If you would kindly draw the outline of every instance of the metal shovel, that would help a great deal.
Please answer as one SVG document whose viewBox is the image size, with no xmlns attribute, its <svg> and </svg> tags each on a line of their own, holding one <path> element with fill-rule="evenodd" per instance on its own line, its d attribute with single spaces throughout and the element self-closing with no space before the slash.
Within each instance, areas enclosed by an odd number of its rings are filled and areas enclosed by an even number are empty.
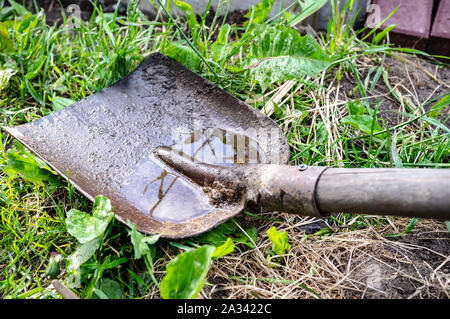
<svg viewBox="0 0 450 319">
<path fill-rule="evenodd" d="M 348 212 L 417 217 L 450 219 L 450 169 L 396 169 L 334 168 L 285 165 L 289 158 L 289 147 L 285 136 L 272 120 L 178 63 L 158 52 L 145 59 L 130 75 L 114 84 L 64 109 L 30 123 L 4 129 L 47 163 L 62 176 L 69 179 L 77 189 L 91 200 L 100 194 L 109 197 L 116 211 L 116 218 L 126 223 L 134 223 L 139 231 L 171 238 L 180 238 L 200 234 L 241 212 L 249 201 L 269 210 L 280 211 L 308 216 L 324 217 L 333 212 Z"/>
</svg>

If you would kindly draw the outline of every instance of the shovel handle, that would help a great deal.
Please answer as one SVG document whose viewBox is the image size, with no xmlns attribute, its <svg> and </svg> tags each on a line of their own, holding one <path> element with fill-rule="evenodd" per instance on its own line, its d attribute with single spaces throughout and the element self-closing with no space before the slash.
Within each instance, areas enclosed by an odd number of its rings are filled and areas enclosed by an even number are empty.
<svg viewBox="0 0 450 319">
<path fill-rule="evenodd" d="M 393 168 L 329 168 L 322 173 L 316 186 L 316 202 L 319 213 L 328 214 L 335 212 L 344 212 L 412 217 L 443 219 L 450 219 L 450 169 Z"/>
<path fill-rule="evenodd" d="M 336 212 L 370 214 L 441 219 L 450 220 L 450 169 L 392 168 L 348 168 L 300 167 L 280 165 L 263 165 L 258 182 L 258 194 L 252 197 L 264 208 L 308 216 L 324 217 Z"/>
</svg>

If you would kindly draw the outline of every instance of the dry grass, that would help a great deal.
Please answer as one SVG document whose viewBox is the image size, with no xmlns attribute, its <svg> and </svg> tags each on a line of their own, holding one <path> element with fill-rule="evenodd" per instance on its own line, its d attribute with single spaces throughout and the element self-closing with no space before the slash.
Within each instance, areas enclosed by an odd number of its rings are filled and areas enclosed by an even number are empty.
<svg viewBox="0 0 450 319">
<path fill-rule="evenodd" d="M 393 219 L 381 230 L 374 227 L 353 231 L 340 231 L 329 236 L 317 236 L 307 237 L 302 227 L 314 221 L 313 219 L 302 219 L 284 215 L 286 222 L 276 226 L 282 231 L 287 230 L 292 248 L 283 258 L 279 267 L 271 267 L 265 257 L 265 250 L 272 246 L 264 232 L 274 224 L 270 222 L 260 225 L 259 230 L 261 237 L 255 249 L 225 257 L 212 264 L 207 281 L 212 285 L 206 286 L 202 294 L 204 298 L 314 298 L 337 299 L 370 298 L 448 298 L 450 291 L 449 237 L 444 223 L 428 220 L 420 220 L 413 232 L 402 237 L 401 241 L 384 238 L 381 234 L 395 232 L 408 226 L 409 219 L 401 218 Z"/>
</svg>

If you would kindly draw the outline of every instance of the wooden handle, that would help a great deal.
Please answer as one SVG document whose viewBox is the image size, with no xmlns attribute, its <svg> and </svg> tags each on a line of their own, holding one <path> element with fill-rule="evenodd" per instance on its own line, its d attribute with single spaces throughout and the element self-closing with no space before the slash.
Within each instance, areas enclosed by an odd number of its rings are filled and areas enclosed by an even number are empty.
<svg viewBox="0 0 450 319">
<path fill-rule="evenodd" d="M 441 169 L 373 168 L 327 168 L 320 177 L 316 188 L 316 204 L 320 213 L 326 214 L 340 212 L 386 215 L 443 219 L 450 220 L 450 169 Z"/>
</svg>

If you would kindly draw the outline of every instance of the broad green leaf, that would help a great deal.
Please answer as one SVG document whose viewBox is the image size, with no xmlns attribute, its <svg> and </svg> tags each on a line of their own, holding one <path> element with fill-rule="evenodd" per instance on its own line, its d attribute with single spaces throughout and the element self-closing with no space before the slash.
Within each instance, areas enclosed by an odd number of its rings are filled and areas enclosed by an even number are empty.
<svg viewBox="0 0 450 319">
<path fill-rule="evenodd" d="M 144 256 L 144 261 L 148 269 L 149 274 L 155 285 L 159 287 L 159 284 L 154 275 L 153 259 L 156 253 L 156 247 L 152 246 L 159 240 L 159 235 L 145 236 L 136 230 L 136 226 L 137 225 L 133 224 L 128 231 L 129 235 L 130 235 L 132 244 L 134 248 L 134 255 L 135 259 L 139 259 Z"/>
<path fill-rule="evenodd" d="M 103 235 L 94 239 L 83 244 L 77 244 L 75 252 L 70 255 L 66 260 L 66 267 L 68 275 L 69 275 L 68 279 L 70 287 L 79 287 L 80 283 L 80 269 L 81 265 L 90 259 L 99 248 L 103 239 Z"/>
<path fill-rule="evenodd" d="M 239 233 L 242 230 L 238 227 L 241 226 L 240 222 L 236 219 L 231 219 L 227 221 L 218 225 L 215 229 L 223 233 L 223 234 L 230 235 Z"/>
<path fill-rule="evenodd" d="M 366 113 L 366 108 L 364 104 L 359 100 L 355 100 L 347 103 L 347 107 L 349 115 L 362 115 Z"/>
<path fill-rule="evenodd" d="M 361 114 L 363 115 L 350 115 L 345 117 L 341 119 L 341 123 L 349 124 L 350 125 L 368 134 L 371 134 L 371 132 L 376 133 L 380 132 L 381 128 L 378 122 L 376 120 L 374 123 L 373 132 L 372 129 L 373 118 L 371 115 L 365 114 Z"/>
<path fill-rule="evenodd" d="M 42 186 L 44 181 L 49 181 L 52 185 L 56 185 L 60 182 L 56 174 L 41 160 L 27 151 L 25 149 L 19 142 L 15 141 L 14 143 L 15 149 L 11 149 L 7 154 L 7 158 L 6 165 L 1 165 L 0 168 L 8 175 L 13 178 L 19 175 L 25 179 Z"/>
<path fill-rule="evenodd" d="M 151 252 L 150 251 L 149 245 L 151 245 L 155 244 L 158 240 L 160 236 L 161 235 L 145 236 L 136 230 L 136 225 L 133 224 L 128 232 L 131 238 L 131 241 L 134 248 L 134 257 L 135 259 L 139 259 L 144 255 Z"/>
<path fill-rule="evenodd" d="M 100 282 L 98 287 L 94 291 L 100 298 L 105 299 L 123 299 L 125 298 L 125 294 L 120 283 L 114 280 L 106 278 L 102 278 Z"/>
<path fill-rule="evenodd" d="M 73 100 L 61 97 L 54 97 L 52 103 L 52 107 L 54 111 L 58 111 L 76 102 Z"/>
<path fill-rule="evenodd" d="M 224 256 L 234 251 L 235 246 L 232 239 L 229 236 L 226 241 L 223 245 L 216 247 L 216 248 L 212 256 L 212 260 L 213 258 L 214 260 Z"/>
<path fill-rule="evenodd" d="M 153 259 L 156 253 L 156 247 L 152 246 L 159 240 L 159 235 L 145 236 L 136 230 L 136 225 L 132 223 L 128 232 L 131 238 L 131 242 L 134 248 L 134 258 L 137 259 L 144 257 L 144 262 L 148 269 L 148 273 L 153 281 L 158 288 L 159 284 L 154 275 Z"/>
<path fill-rule="evenodd" d="M 299 0 L 298 3 L 299 3 L 301 8 L 301 12 L 298 14 L 292 17 L 288 20 L 288 25 L 292 27 L 293 27 L 308 17 L 313 14 L 325 5 L 328 1 L 329 0 Z"/>
<path fill-rule="evenodd" d="M 231 30 L 231 26 L 228 24 L 226 24 L 221 27 L 217 39 L 211 46 L 211 51 L 213 59 L 218 63 L 226 57 L 227 57 L 229 50 L 229 45 L 230 47 L 228 40 L 229 34 Z"/>
<path fill-rule="evenodd" d="M 19 153 L 14 151 L 8 153 L 7 165 L 1 168 L 7 174 L 12 177 L 14 177 L 20 174 L 23 178 L 37 184 L 41 184 L 51 178 L 52 173 L 39 167 L 36 163 L 33 158 L 26 157 Z"/>
<path fill-rule="evenodd" d="M 241 244 L 245 245 L 251 248 L 255 248 L 253 242 L 256 242 L 257 238 L 257 231 L 254 226 L 250 226 L 244 229 L 245 233 L 236 225 L 240 223 L 236 220 L 233 219 L 221 224 L 212 230 L 201 235 L 197 237 L 197 240 L 202 243 L 209 244 L 216 246 L 224 245 L 227 240 L 227 237 L 231 237 L 234 243 Z M 251 239 L 250 241 L 249 236 Z"/>
<path fill-rule="evenodd" d="M 291 247 L 291 246 L 288 242 L 288 235 L 286 231 L 282 232 L 280 232 L 275 228 L 277 227 L 271 227 L 267 232 L 269 238 L 272 243 L 272 250 L 278 255 L 284 255 Z"/>
<path fill-rule="evenodd" d="M 93 293 L 97 295 L 100 299 L 110 299 L 109 296 L 100 289 L 98 288 L 94 288 L 93 291 Z"/>
<path fill-rule="evenodd" d="M 223 233 L 216 229 L 213 229 L 197 237 L 198 242 L 210 244 L 215 246 L 219 246 L 225 243 L 227 239 L 227 236 Z"/>
<path fill-rule="evenodd" d="M 65 221 L 67 225 L 67 229 L 70 234 L 77 238 L 78 241 L 83 244 L 101 236 L 105 231 L 110 221 L 113 217 L 113 211 L 109 199 L 101 195 L 95 197 L 92 215 L 72 208 L 68 213 Z"/>
<path fill-rule="evenodd" d="M 201 59 L 190 46 L 184 45 L 180 42 L 173 42 L 166 48 L 165 53 L 167 56 L 174 59 L 178 62 L 182 64 L 193 71 L 200 71 Z"/>
<path fill-rule="evenodd" d="M 264 22 L 267 19 L 270 12 L 274 3 L 275 3 L 275 0 L 262 0 L 260 3 L 255 6 L 251 6 L 253 7 L 253 19 L 252 23 L 255 24 L 260 24 Z M 250 19 L 252 14 L 252 10 L 248 10 L 250 11 L 243 17 L 249 18 Z M 249 21 L 244 22 L 244 26 L 248 25 Z"/>
<path fill-rule="evenodd" d="M 183 11 L 186 17 L 191 33 L 193 41 L 196 42 L 200 28 L 200 26 L 198 22 L 197 23 L 196 15 L 190 4 L 187 3 L 182 1 L 174 1 L 175 5 L 181 10 Z"/>
<path fill-rule="evenodd" d="M 247 62 L 246 69 L 250 69 L 250 74 L 253 79 L 260 83 L 263 89 L 274 82 L 301 78 L 307 75 L 314 76 L 327 69 L 331 64 L 331 60 L 321 47 L 317 41 L 310 35 L 301 36 L 298 31 L 292 28 L 281 26 L 263 26 L 259 25 L 255 28 L 254 39 L 251 43 L 249 58 Z"/>
<path fill-rule="evenodd" d="M 51 169 L 46 163 L 36 156 L 35 156 L 26 150 L 24 146 L 19 142 L 17 140 L 13 142 L 14 146 L 20 153 L 21 154 L 29 158 L 32 158 L 34 163 L 40 167 L 41 168 L 49 171 L 55 174 L 57 174 L 51 170 Z"/>
<path fill-rule="evenodd" d="M 102 240 L 101 236 L 83 244 L 78 244 L 76 248 L 76 250 L 73 254 L 69 256 L 68 261 L 69 269 L 74 269 L 78 268 L 85 262 L 91 258 L 95 252 L 100 246 Z"/>
<path fill-rule="evenodd" d="M 113 216 L 113 209 L 111 205 L 110 201 L 107 197 L 100 195 L 99 195 L 95 197 L 93 207 L 93 216 L 98 218 L 102 218 L 107 219 L 105 218 L 111 219 Z"/>
<path fill-rule="evenodd" d="M 106 223 L 99 219 L 89 214 L 76 209 L 72 209 L 67 212 L 66 223 L 68 232 L 72 235 L 77 238 L 80 243 L 85 243 L 101 235 L 103 228 L 106 229 L 105 225 Z"/>
<path fill-rule="evenodd" d="M 212 256 L 216 248 L 208 245 L 205 245 L 198 248 L 189 250 L 179 255 L 166 265 L 166 276 L 162 279 L 160 287 L 161 297 L 164 299 L 195 299 L 203 286 L 210 264 Z"/>
</svg>

